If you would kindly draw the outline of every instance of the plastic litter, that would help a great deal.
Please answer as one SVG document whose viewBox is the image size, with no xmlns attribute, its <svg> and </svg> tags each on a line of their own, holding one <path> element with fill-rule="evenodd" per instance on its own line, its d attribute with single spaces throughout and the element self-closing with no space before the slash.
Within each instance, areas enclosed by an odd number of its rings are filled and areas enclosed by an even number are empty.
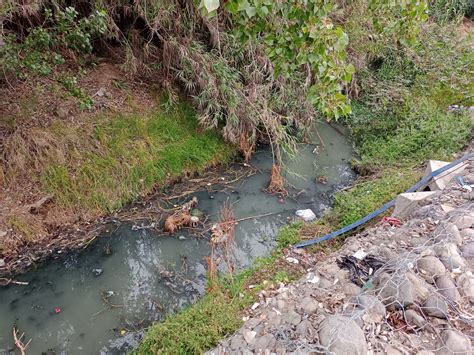
<svg viewBox="0 0 474 355">
<path fill-rule="evenodd" d="M 362 249 L 361 249 L 357 251 L 352 255 L 359 260 L 363 260 L 367 255 L 367 253 Z"/>
<path fill-rule="evenodd" d="M 474 185 L 471 185 L 465 182 L 464 178 L 461 176 L 459 176 L 456 178 L 458 182 L 461 186 L 462 188 L 469 192 L 471 192 L 473 189 Z"/>
<path fill-rule="evenodd" d="M 62 309 L 58 307 L 57 306 L 54 310 L 56 314 L 57 314 L 61 313 Z"/>
<path fill-rule="evenodd" d="M 311 209 L 306 209 L 304 210 L 298 210 L 295 212 L 296 216 L 300 217 L 301 218 L 306 222 L 314 220 L 317 217 Z"/>
<path fill-rule="evenodd" d="M 99 268 L 95 268 L 97 269 L 92 269 L 92 271 L 93 275 L 97 277 L 98 276 L 99 276 L 103 273 L 103 269 Z"/>
</svg>

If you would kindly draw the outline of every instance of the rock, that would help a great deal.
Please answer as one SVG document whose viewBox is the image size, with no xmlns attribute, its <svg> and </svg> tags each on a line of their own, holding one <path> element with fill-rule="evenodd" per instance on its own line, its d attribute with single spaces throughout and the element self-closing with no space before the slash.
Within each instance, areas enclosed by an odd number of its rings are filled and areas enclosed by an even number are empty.
<svg viewBox="0 0 474 355">
<path fill-rule="evenodd" d="M 275 311 L 270 311 L 268 314 L 266 324 L 268 328 L 275 328 L 279 326 L 281 324 L 282 320 L 280 315 Z"/>
<path fill-rule="evenodd" d="M 437 227 L 433 233 L 434 239 L 435 237 L 435 241 L 446 241 L 451 242 L 459 246 L 462 245 L 463 240 L 461 236 L 460 232 L 458 228 L 455 224 L 451 223 L 442 223 Z"/>
<path fill-rule="evenodd" d="M 320 324 L 318 333 L 320 344 L 328 350 L 336 354 L 355 354 L 366 355 L 368 351 L 368 348 L 364 333 L 360 327 L 350 318 L 338 315 L 333 315 L 328 317 Z"/>
<path fill-rule="evenodd" d="M 247 343 L 247 344 L 252 345 L 255 341 L 255 337 L 257 333 L 254 331 L 249 330 L 245 330 L 242 335 Z"/>
<path fill-rule="evenodd" d="M 465 240 L 474 239 L 474 228 L 468 228 L 460 231 L 460 233 L 463 239 Z"/>
<path fill-rule="evenodd" d="M 332 287 L 333 283 L 326 279 L 321 277 L 319 283 L 319 287 L 323 289 L 328 289 Z"/>
<path fill-rule="evenodd" d="M 377 281 L 377 291 L 379 292 L 378 297 L 388 308 L 395 309 L 399 309 L 414 303 L 416 296 L 415 290 L 413 288 L 412 284 L 405 275 L 389 275 L 384 272 Z"/>
<path fill-rule="evenodd" d="M 461 230 L 474 227 L 474 216 L 466 215 L 458 217 L 454 220 L 454 222 L 460 231 Z"/>
<path fill-rule="evenodd" d="M 310 314 L 314 312 L 318 309 L 318 302 L 311 297 L 307 296 L 309 297 L 305 297 L 301 302 L 301 306 L 304 312 L 308 314 Z"/>
<path fill-rule="evenodd" d="M 434 294 L 433 293 L 426 301 L 423 307 L 421 307 L 423 313 L 428 316 L 444 319 L 447 318 L 448 310 L 447 303 L 438 296 Z"/>
<path fill-rule="evenodd" d="M 304 210 L 298 210 L 295 212 L 296 216 L 297 216 L 307 222 L 313 220 L 317 217 L 311 209 L 306 209 Z"/>
<path fill-rule="evenodd" d="M 282 322 L 285 323 L 293 325 L 296 325 L 300 323 L 301 321 L 301 316 L 297 313 L 294 311 L 290 311 L 290 312 L 283 314 L 281 318 L 282 318 Z"/>
<path fill-rule="evenodd" d="M 372 323 L 379 322 L 385 319 L 386 314 L 386 310 L 383 304 L 375 297 L 371 295 L 360 295 L 353 298 L 351 301 L 357 308 L 363 311 L 362 319 L 367 323 Z"/>
<path fill-rule="evenodd" d="M 437 288 L 438 293 L 445 297 L 446 298 L 454 302 L 458 302 L 460 298 L 460 295 L 453 281 L 450 276 L 446 275 L 443 275 L 436 278 L 435 284 Z"/>
<path fill-rule="evenodd" d="M 470 242 L 461 247 L 461 252 L 462 256 L 467 259 L 474 259 L 474 242 Z"/>
<path fill-rule="evenodd" d="M 421 278 L 419 277 L 415 274 L 411 272 L 407 272 L 406 275 L 409 280 L 411 283 L 415 292 L 415 296 L 416 298 L 420 303 L 425 301 L 434 291 L 434 289 L 427 283 Z"/>
<path fill-rule="evenodd" d="M 461 296 L 466 299 L 471 303 L 474 303 L 474 278 L 471 273 L 465 273 L 461 275 L 460 275 L 457 282 L 459 289 Z"/>
<path fill-rule="evenodd" d="M 259 350 L 272 349 L 275 347 L 276 343 L 276 338 L 271 334 L 266 334 L 262 336 L 257 338 L 254 345 L 255 350 Z"/>
<path fill-rule="evenodd" d="M 247 344 L 242 337 L 238 336 L 234 336 L 231 341 L 230 345 L 231 349 L 236 350 L 242 349 L 247 347 Z"/>
<path fill-rule="evenodd" d="M 304 338 L 312 339 L 314 336 L 313 331 L 314 333 L 314 328 L 312 327 L 312 323 L 308 320 L 304 320 L 299 324 L 297 326 L 295 332 L 299 337 Z"/>
<path fill-rule="evenodd" d="M 459 253 L 458 249 L 456 245 L 452 243 L 446 243 L 444 244 L 435 246 L 434 248 L 435 252 L 438 257 L 446 267 L 450 270 L 460 268 L 465 268 L 465 263 Z"/>
<path fill-rule="evenodd" d="M 442 332 L 440 337 L 441 339 L 441 344 L 442 348 L 437 352 L 438 355 L 451 354 L 455 354 L 459 355 L 464 354 L 472 354 L 471 342 L 468 337 L 454 329 L 447 329 Z"/>
<path fill-rule="evenodd" d="M 386 343 L 382 344 L 382 345 L 384 352 L 385 355 L 403 355 L 403 353 L 396 349 L 396 348 L 389 344 L 384 344 Z"/>
<path fill-rule="evenodd" d="M 460 230 L 474 227 L 474 216 L 464 215 L 465 216 L 460 216 L 455 219 L 454 222 L 454 223 L 459 229 Z"/>
<path fill-rule="evenodd" d="M 69 115 L 69 109 L 66 107 L 58 105 L 56 108 L 55 113 L 60 119 L 66 119 Z"/>
<path fill-rule="evenodd" d="M 446 269 L 444 265 L 437 257 L 433 256 L 426 256 L 417 260 L 416 265 L 420 274 L 428 281 L 433 283 L 436 276 L 442 275 L 446 273 Z"/>
<path fill-rule="evenodd" d="M 344 284 L 342 288 L 343 293 L 347 296 L 349 297 L 359 295 L 362 289 L 358 286 L 352 283 L 353 282 L 349 282 L 345 284 Z"/>
<path fill-rule="evenodd" d="M 0 238 L 6 237 L 5 236 L 9 233 L 6 231 L 0 231 Z"/>
<path fill-rule="evenodd" d="M 0 267 L 4 267 L 6 264 L 4 259 L 0 259 Z"/>
<path fill-rule="evenodd" d="M 420 328 L 423 328 L 426 324 L 427 322 L 424 317 L 417 313 L 415 310 L 409 309 L 404 313 L 406 322 L 411 325 L 416 326 Z"/>
</svg>

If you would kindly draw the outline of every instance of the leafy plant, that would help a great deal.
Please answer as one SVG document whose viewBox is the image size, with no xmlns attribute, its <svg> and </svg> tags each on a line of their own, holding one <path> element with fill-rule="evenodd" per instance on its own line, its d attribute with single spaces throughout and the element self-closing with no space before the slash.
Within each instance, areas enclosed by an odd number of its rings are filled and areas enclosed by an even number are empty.
<svg viewBox="0 0 474 355">
<path fill-rule="evenodd" d="M 22 40 L 13 34 L 6 35 L 4 46 L 0 46 L 0 66 L 5 68 L 5 73 L 16 74 L 23 78 L 29 74 L 46 76 L 51 74 L 56 66 L 63 64 L 64 60 L 61 49 L 70 49 L 79 54 L 86 54 L 92 51 L 92 41 L 94 37 L 102 34 L 107 30 L 106 11 L 95 11 L 89 16 L 78 19 L 78 12 L 72 7 L 67 7 L 63 10 L 55 6 L 53 16 L 53 9 L 46 9 L 43 15 L 44 21 L 41 26 L 31 27 L 26 37 Z"/>
</svg>

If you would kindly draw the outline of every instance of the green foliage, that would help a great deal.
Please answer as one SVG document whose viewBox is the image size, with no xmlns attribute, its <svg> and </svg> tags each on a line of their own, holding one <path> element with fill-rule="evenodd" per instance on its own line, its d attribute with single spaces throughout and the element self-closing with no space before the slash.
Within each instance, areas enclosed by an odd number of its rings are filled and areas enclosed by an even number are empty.
<svg viewBox="0 0 474 355">
<path fill-rule="evenodd" d="M 361 170 L 370 172 L 375 168 L 388 165 L 413 164 L 421 163 L 429 158 L 450 159 L 451 154 L 461 149 L 470 136 L 473 123 L 467 112 L 457 111 L 449 111 L 449 106 L 454 104 L 468 106 L 473 105 L 474 84 L 471 79 L 474 75 L 474 57 L 468 41 L 458 39 L 453 35 L 445 35 L 453 28 L 431 25 L 420 37 L 420 43 L 412 47 L 411 51 L 401 50 L 386 50 L 380 53 L 373 65 L 359 74 L 363 94 L 354 105 L 353 113 L 348 121 L 362 160 L 357 164 Z"/>
<path fill-rule="evenodd" d="M 295 222 L 280 229 L 276 239 L 277 241 L 278 249 L 282 249 L 291 245 L 297 244 L 300 240 L 299 233 L 303 225 L 303 222 Z"/>
<path fill-rule="evenodd" d="M 184 171 L 192 171 L 204 169 L 209 163 L 228 160 L 233 153 L 233 148 L 225 144 L 212 130 L 201 133 L 196 132 L 197 125 L 193 110 L 181 102 L 178 109 L 165 113 L 160 111 L 144 117 L 140 115 L 107 117 L 97 120 L 93 132 L 83 131 L 79 128 L 70 128 L 57 123 L 49 134 L 62 140 L 61 144 L 68 148 L 67 162 L 62 164 L 52 161 L 42 174 L 43 187 L 54 194 L 59 202 L 66 206 L 87 208 L 99 212 L 112 211 L 127 202 L 149 191 L 155 185 L 163 182 L 168 178 L 182 175 Z"/>
<path fill-rule="evenodd" d="M 330 213 L 330 220 L 334 229 L 346 226 L 352 223 L 374 211 L 393 198 L 399 193 L 404 191 L 416 182 L 420 177 L 419 172 L 415 169 L 392 169 L 385 171 L 383 175 L 375 179 L 359 184 L 353 188 L 335 195 L 333 208 Z"/>
<path fill-rule="evenodd" d="M 233 14 L 236 23 L 234 30 L 236 36 L 245 42 L 250 41 L 263 44 L 265 51 L 275 68 L 274 74 L 288 78 L 294 76 L 296 72 L 306 71 L 307 79 L 305 85 L 309 101 L 327 118 L 338 118 L 351 112 L 348 98 L 343 94 L 344 85 L 350 83 L 355 70 L 354 66 L 346 61 L 346 47 L 349 42 L 349 38 L 340 25 L 335 24 L 332 17 L 337 9 L 335 2 L 328 0 L 293 1 L 251 0 L 232 0 L 225 2 L 225 8 Z M 414 44 L 421 25 L 427 18 L 427 5 L 425 0 L 369 0 L 369 6 L 374 26 L 380 36 L 391 36 L 403 44 Z M 203 1 L 201 5 L 211 16 L 215 16 L 220 1 Z"/>
<path fill-rule="evenodd" d="M 309 99 L 325 116 L 337 118 L 350 113 L 350 107 L 346 98 L 341 92 L 343 83 L 349 83 L 354 72 L 354 67 L 346 62 L 345 48 L 348 44 L 349 38 L 342 28 L 333 23 L 329 15 L 335 9 L 332 2 L 323 0 L 301 1 L 259 1 L 235 0 L 226 2 L 226 7 L 237 19 L 236 35 L 243 40 L 253 40 L 264 44 L 267 54 L 275 67 L 275 74 L 288 78 L 292 76 L 303 68 L 308 68 L 314 77 L 308 88 Z"/>
<path fill-rule="evenodd" d="M 93 101 L 82 88 L 78 86 L 77 77 L 68 75 L 66 75 L 59 77 L 59 81 L 70 94 L 80 100 L 80 108 L 84 110 L 85 109 L 91 109 L 93 105 Z"/>
<path fill-rule="evenodd" d="M 397 41 L 405 45 L 411 45 L 415 43 L 422 24 L 428 19 L 427 10 L 427 0 L 370 0 L 369 3 L 373 25 L 377 32 L 386 36 L 391 36 Z"/>
<path fill-rule="evenodd" d="M 0 46 L 0 67 L 4 68 L 6 74 L 18 75 L 23 78 L 29 74 L 38 75 L 50 75 L 56 66 L 64 63 L 64 59 L 61 53 L 61 49 L 68 48 L 80 55 L 92 52 L 92 39 L 104 33 L 107 28 L 106 15 L 105 11 L 95 11 L 89 16 L 78 19 L 78 12 L 72 7 L 67 7 L 63 10 L 57 7 L 53 9 L 44 10 L 44 22 L 42 26 L 31 27 L 26 37 L 22 40 L 11 34 L 6 37 L 4 46 Z"/>
<path fill-rule="evenodd" d="M 230 298 L 228 293 L 222 291 L 218 289 L 207 294 L 195 304 L 181 311 L 177 314 L 168 316 L 163 322 L 157 323 L 147 332 L 136 353 L 137 354 L 200 354 L 216 345 L 223 338 L 239 328 L 242 322 L 240 317 L 241 303 L 240 299 L 234 299 Z"/>
<path fill-rule="evenodd" d="M 432 16 L 440 23 L 444 23 L 464 16 L 474 18 L 474 2 L 471 0 L 431 0 L 429 6 L 429 11 Z"/>
</svg>

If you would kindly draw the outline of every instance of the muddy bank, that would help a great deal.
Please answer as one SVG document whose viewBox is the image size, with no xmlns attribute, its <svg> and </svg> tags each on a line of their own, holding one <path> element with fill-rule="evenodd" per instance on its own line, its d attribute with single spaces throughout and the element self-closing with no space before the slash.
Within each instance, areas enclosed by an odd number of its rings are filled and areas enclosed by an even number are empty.
<svg viewBox="0 0 474 355">
<path fill-rule="evenodd" d="M 1 257 L 0 275 L 3 284 L 8 283 L 11 278 L 27 271 L 50 259 L 62 258 L 66 253 L 86 248 L 92 245 L 107 229 L 109 224 L 135 223 L 139 225 L 154 223 L 152 228 L 158 233 L 163 233 L 163 228 L 164 217 L 170 214 L 178 204 L 197 191 L 203 189 L 211 193 L 228 189 L 227 185 L 254 174 L 256 170 L 251 165 L 240 162 L 236 162 L 223 166 L 208 167 L 208 171 L 201 174 L 195 173 L 168 182 L 166 186 L 146 196 L 142 199 L 123 208 L 110 215 L 102 216 L 93 220 L 79 221 L 73 225 L 59 226 L 51 230 L 49 235 L 38 242 L 30 245 L 25 244 L 17 250 L 13 257 L 9 257 L 7 250 Z"/>
</svg>

